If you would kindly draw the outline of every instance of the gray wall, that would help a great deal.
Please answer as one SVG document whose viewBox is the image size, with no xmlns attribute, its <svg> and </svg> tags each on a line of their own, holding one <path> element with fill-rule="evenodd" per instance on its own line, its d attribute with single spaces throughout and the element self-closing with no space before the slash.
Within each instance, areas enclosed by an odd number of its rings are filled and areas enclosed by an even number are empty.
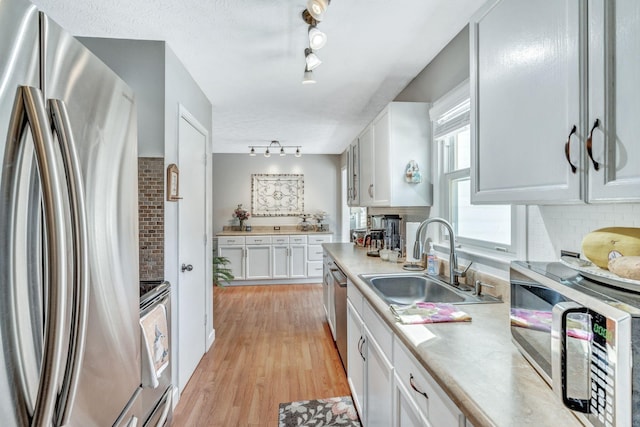
<svg viewBox="0 0 640 427">
<path fill-rule="evenodd" d="M 160 41 L 129 40 L 79 37 L 78 39 L 120 76 L 135 92 L 138 117 L 138 157 L 163 157 L 165 140 L 164 126 L 165 72 L 165 43 Z"/>
<path fill-rule="evenodd" d="M 395 99 L 395 101 L 418 102 L 433 102 L 442 96 L 469 77 L 470 70 L 469 43 L 469 30 L 467 25 L 443 49 L 407 86 Z"/>
<path fill-rule="evenodd" d="M 304 155 L 299 158 L 289 155 L 282 157 L 273 154 L 269 159 L 259 155 L 251 157 L 247 154 L 225 154 L 215 153 L 213 157 L 213 189 L 214 233 L 221 231 L 224 225 L 233 225 L 232 213 L 238 204 L 249 210 L 251 206 L 251 174 L 304 174 L 304 207 L 306 212 L 312 213 L 321 209 L 329 213 L 328 220 L 331 229 L 337 236 L 339 220 L 341 213 L 340 198 L 340 155 Z M 296 217 L 251 217 L 247 224 L 256 225 L 297 225 L 301 220 Z"/>
</svg>

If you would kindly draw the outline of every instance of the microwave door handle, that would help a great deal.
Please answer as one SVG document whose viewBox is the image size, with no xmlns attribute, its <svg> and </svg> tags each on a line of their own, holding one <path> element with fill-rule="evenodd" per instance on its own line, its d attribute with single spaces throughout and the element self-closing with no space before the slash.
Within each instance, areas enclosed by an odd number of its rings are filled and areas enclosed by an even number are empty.
<svg viewBox="0 0 640 427">
<path fill-rule="evenodd" d="M 556 304 L 553 308 L 552 325 L 552 372 L 553 388 L 562 399 L 565 406 L 575 411 L 585 413 L 589 413 L 589 400 L 576 398 L 568 396 L 568 374 L 569 362 L 567 356 L 568 355 L 566 338 L 567 334 L 567 315 L 574 313 L 588 313 L 589 309 L 573 302 L 564 302 Z"/>
<path fill-rule="evenodd" d="M 66 106 L 62 100 L 49 99 L 49 108 L 52 127 L 57 137 L 62 157 L 71 214 L 73 267 L 73 280 L 70 330 L 68 331 L 69 343 L 65 372 L 58 400 L 60 406 L 57 407 L 58 425 L 64 425 L 68 423 L 74 403 L 79 380 L 86 339 L 89 285 L 88 271 L 89 267 L 88 256 L 87 223 L 83 183 L 77 151 Z"/>
<path fill-rule="evenodd" d="M 24 150 L 24 141 L 23 134 L 28 124 L 32 133 L 36 163 L 40 180 L 47 246 L 45 250 L 47 264 L 45 282 L 48 288 L 48 299 L 45 314 L 43 341 L 43 351 L 38 389 L 34 406 L 31 425 L 38 426 L 51 425 L 55 407 L 56 388 L 59 382 L 61 357 L 64 348 L 61 330 L 64 323 L 64 304 L 66 293 L 66 263 L 64 217 L 61 188 L 52 136 L 49 132 L 48 121 L 41 91 L 35 87 L 21 86 L 17 89 L 17 94 L 11 117 L 2 172 L 2 197 L 6 202 L 6 209 L 0 217 L 1 229 L 11 234 L 15 233 L 16 211 L 19 189 L 17 165 Z M 10 266 L 15 264 L 16 255 L 12 244 L 7 244 L 7 253 L 3 255 Z M 14 286 L 13 273 L 9 271 L 6 279 L 9 287 Z M 22 382 L 22 392 L 26 392 L 26 383 Z"/>
</svg>

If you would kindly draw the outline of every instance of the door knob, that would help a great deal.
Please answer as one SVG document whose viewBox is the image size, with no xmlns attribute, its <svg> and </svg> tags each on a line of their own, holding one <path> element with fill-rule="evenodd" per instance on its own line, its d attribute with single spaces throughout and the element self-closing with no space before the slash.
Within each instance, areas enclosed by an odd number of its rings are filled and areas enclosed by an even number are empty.
<svg viewBox="0 0 640 427">
<path fill-rule="evenodd" d="M 194 270 L 193 269 L 193 266 L 190 264 L 185 264 L 183 263 L 181 267 L 181 272 L 190 271 Z"/>
</svg>

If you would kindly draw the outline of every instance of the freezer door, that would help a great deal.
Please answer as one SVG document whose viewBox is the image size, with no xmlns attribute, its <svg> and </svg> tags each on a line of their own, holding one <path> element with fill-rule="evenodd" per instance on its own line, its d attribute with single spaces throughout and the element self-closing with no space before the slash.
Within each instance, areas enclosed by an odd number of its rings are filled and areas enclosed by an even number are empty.
<svg viewBox="0 0 640 427">
<path fill-rule="evenodd" d="M 138 262 L 137 167 L 137 133 L 135 105 L 131 89 L 94 55 L 47 17 L 42 15 L 41 29 L 44 43 L 44 67 L 43 90 L 46 100 L 60 99 L 66 108 L 78 155 L 84 189 L 88 239 L 89 299 L 86 340 L 74 406 L 71 410 L 69 426 L 111 426 L 118 417 L 140 383 L 139 284 Z"/>
<path fill-rule="evenodd" d="M 43 291 L 40 276 L 28 273 L 32 270 L 26 262 L 11 266 L 6 256 L 10 247 L 21 255 L 40 253 L 39 246 L 24 239 L 16 246 L 12 240 L 12 232 L 2 227 L 0 231 L 0 328 L 0 417 L 3 425 L 27 425 L 28 419 L 33 413 L 38 388 L 43 344 Z M 39 87 L 39 71 L 38 12 L 32 4 L 18 0 L 0 0 L 0 86 L 0 157 L 3 161 L 0 172 L 5 170 L 5 151 L 14 102 L 18 96 L 18 87 L 23 86 Z M 20 202 L 22 209 L 17 214 L 20 218 L 21 231 L 27 232 L 27 222 L 35 226 L 28 229 L 31 237 L 40 235 L 40 209 L 27 210 L 28 199 L 40 191 L 33 160 L 33 147 L 30 130 L 23 133 L 24 147 L 29 147 L 21 156 L 21 165 L 11 165 L 25 177 L 24 197 Z M 1 193 L 0 208 L 2 215 L 10 215 L 6 193 Z M 31 262 L 38 262 L 39 257 L 30 257 Z M 2 183 L 4 173 L 0 173 L 0 187 Z"/>
</svg>

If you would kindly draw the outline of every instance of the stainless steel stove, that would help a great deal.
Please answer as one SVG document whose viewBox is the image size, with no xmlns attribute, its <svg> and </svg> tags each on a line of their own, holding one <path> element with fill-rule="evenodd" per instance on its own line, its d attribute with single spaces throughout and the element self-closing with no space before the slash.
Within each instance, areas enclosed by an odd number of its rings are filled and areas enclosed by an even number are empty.
<svg viewBox="0 0 640 427">
<path fill-rule="evenodd" d="M 174 387 L 171 383 L 171 359 L 169 364 L 158 377 L 155 387 L 143 383 L 140 398 L 143 406 L 144 420 L 143 427 L 159 427 L 171 425 L 172 415 L 172 400 Z M 169 348 L 171 348 L 171 286 L 169 282 L 162 280 L 146 280 L 140 282 L 140 316 L 141 318 L 161 304 L 165 307 L 167 319 Z M 141 349 L 143 356 L 145 351 L 148 351 L 144 343 L 144 339 L 141 339 Z"/>
</svg>

